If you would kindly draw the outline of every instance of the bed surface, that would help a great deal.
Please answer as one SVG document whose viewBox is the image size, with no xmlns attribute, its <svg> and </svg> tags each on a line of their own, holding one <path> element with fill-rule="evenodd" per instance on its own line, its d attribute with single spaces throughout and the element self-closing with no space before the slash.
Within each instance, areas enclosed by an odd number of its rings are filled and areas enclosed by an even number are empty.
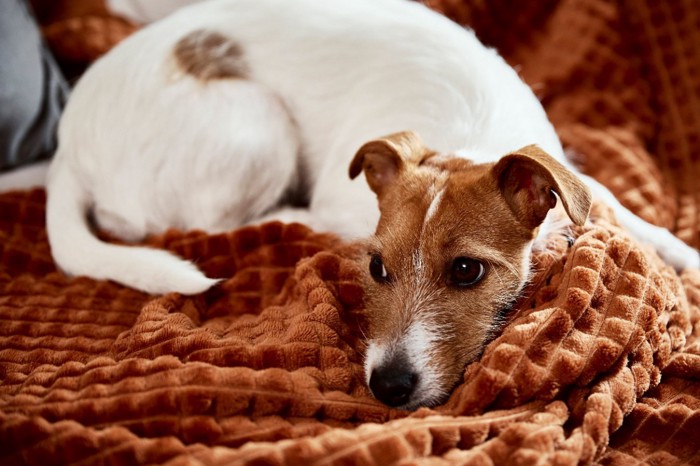
<svg viewBox="0 0 700 466">
<path fill-rule="evenodd" d="M 153 297 L 110 283 L 63 276 L 52 263 L 44 226 L 45 192 L 35 189 L 0 194 L 0 464 L 364 464 L 561 464 L 700 463 L 700 270 L 675 273 L 647 247 L 633 242 L 604 205 L 595 204 L 591 224 L 576 230 L 573 246 L 562 237 L 552 237 L 548 253 L 535 255 L 536 272 L 526 295 L 517 303 L 504 330 L 465 371 L 464 378 L 444 405 L 411 413 L 390 409 L 373 399 L 363 381 L 363 305 L 355 247 L 301 225 L 266 224 L 217 235 L 171 230 L 146 242 L 193 260 L 211 276 L 228 277 L 221 285 L 202 295 Z M 560 1 L 527 2 L 434 0 L 429 4 L 458 22 L 472 26 L 485 43 L 497 47 L 542 100 L 569 153 L 585 171 L 603 181 L 633 212 L 669 229 L 694 247 L 700 247 L 700 81 L 697 77 L 700 66 L 700 11 L 692 1 L 651 2 Z M 135 27 L 109 15 L 97 1 L 78 9 L 69 2 L 45 2 L 53 8 L 38 15 L 60 61 L 78 68 L 94 59 Z"/>
</svg>

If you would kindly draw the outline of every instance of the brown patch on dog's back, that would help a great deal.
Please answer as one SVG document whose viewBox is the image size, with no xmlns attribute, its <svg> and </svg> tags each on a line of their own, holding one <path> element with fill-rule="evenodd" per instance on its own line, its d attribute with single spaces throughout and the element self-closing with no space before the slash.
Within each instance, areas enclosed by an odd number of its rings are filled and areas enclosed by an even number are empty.
<svg viewBox="0 0 700 466">
<path fill-rule="evenodd" d="M 196 30 L 181 38 L 175 45 L 173 52 L 179 67 L 186 73 L 202 81 L 231 78 L 243 78 L 247 73 L 247 68 L 243 58 L 243 52 L 240 46 L 232 39 L 216 31 L 204 30 Z"/>
</svg>

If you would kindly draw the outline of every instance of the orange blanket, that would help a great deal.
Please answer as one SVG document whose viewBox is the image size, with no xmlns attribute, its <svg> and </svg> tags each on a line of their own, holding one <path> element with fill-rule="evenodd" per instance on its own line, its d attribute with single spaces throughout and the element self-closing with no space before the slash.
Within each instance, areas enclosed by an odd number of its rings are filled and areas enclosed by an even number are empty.
<svg viewBox="0 0 700 466">
<path fill-rule="evenodd" d="M 574 246 L 553 237 L 550 254 L 534 257 L 538 269 L 527 294 L 517 305 L 506 328 L 466 370 L 463 381 L 443 406 L 410 414 L 387 408 L 371 398 L 362 377 L 362 294 L 352 247 L 298 225 L 268 224 L 220 235 L 169 232 L 148 242 L 193 259 L 210 275 L 230 277 L 218 288 L 190 299 L 175 294 L 155 298 L 109 283 L 67 278 L 56 271 L 50 257 L 43 223 L 44 193 L 34 191 L 0 195 L 0 464 L 186 463 L 221 464 L 324 464 L 603 463 L 607 464 L 700 462 L 700 270 L 675 274 L 650 250 L 631 241 L 604 206 L 595 206 L 592 224 L 580 229 Z M 695 247 L 699 247 L 700 155 L 700 48 L 700 11 L 691 1 L 645 2 L 562 1 L 558 2 L 463 2 L 442 0 L 431 4 L 460 22 L 473 26 L 484 41 L 498 48 L 538 92 L 567 147 L 583 168 L 609 185 L 627 206 L 651 221 L 666 226 Z M 48 26 L 59 31 L 64 18 Z"/>
</svg>

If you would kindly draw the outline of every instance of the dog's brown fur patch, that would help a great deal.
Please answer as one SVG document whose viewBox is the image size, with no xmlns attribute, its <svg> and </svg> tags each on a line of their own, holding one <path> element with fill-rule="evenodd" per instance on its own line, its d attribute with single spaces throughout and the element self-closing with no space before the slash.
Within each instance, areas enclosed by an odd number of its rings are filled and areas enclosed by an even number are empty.
<svg viewBox="0 0 700 466">
<path fill-rule="evenodd" d="M 447 393 L 463 373 L 465 365 L 475 359 L 503 322 L 503 314 L 518 296 L 527 281 L 530 246 L 548 210 L 554 207 L 556 191 L 571 218 L 578 223 L 584 223 L 590 207 L 590 194 L 587 188 L 563 167 L 540 149 L 529 147 L 505 156 L 497 163 L 478 164 L 446 154 L 436 153 L 424 147 L 415 133 L 398 133 L 362 146 L 351 165 L 350 176 L 356 176 L 363 170 L 370 186 L 377 195 L 381 215 L 375 235 L 366 242 L 368 254 L 364 266 L 369 271 L 372 258 L 379 257 L 387 280 L 375 280 L 368 272 L 365 283 L 366 311 L 369 339 L 386 348 L 387 354 L 398 351 L 409 352 L 405 338 L 417 323 L 434 335 L 428 353 L 430 368 L 437 374 L 431 382 L 440 392 Z M 452 283 L 451 270 L 457 258 L 468 258 L 480 262 L 484 268 L 483 278 L 473 285 L 463 286 Z M 438 398 L 418 401 L 432 403 Z"/>
<path fill-rule="evenodd" d="M 243 52 L 240 46 L 232 39 L 215 31 L 205 30 L 196 30 L 181 38 L 175 45 L 173 52 L 178 65 L 186 73 L 198 79 L 205 81 L 216 79 L 237 78 L 244 78 L 247 73 L 247 67 L 243 59 Z"/>
</svg>

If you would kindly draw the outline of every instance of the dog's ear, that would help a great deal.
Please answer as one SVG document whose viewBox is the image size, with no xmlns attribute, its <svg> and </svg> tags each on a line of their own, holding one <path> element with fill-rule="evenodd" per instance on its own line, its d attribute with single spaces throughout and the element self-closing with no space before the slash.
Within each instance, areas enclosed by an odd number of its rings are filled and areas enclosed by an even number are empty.
<svg viewBox="0 0 700 466">
<path fill-rule="evenodd" d="M 532 229 L 540 225 L 550 209 L 554 207 L 557 201 L 554 192 L 558 195 L 570 219 L 577 225 L 583 225 L 588 217 L 591 205 L 591 194 L 589 188 L 565 167 L 537 146 L 531 145 L 505 156 L 493 167 L 493 173 L 510 208 L 524 225 Z"/>
<path fill-rule="evenodd" d="M 352 180 L 364 171 L 368 183 L 371 189 L 379 196 L 384 192 L 385 188 L 391 184 L 408 163 L 419 163 L 429 152 L 422 143 L 416 132 L 407 131 L 394 134 L 365 143 L 357 152 L 352 161 L 349 168 L 349 175 Z"/>
</svg>

